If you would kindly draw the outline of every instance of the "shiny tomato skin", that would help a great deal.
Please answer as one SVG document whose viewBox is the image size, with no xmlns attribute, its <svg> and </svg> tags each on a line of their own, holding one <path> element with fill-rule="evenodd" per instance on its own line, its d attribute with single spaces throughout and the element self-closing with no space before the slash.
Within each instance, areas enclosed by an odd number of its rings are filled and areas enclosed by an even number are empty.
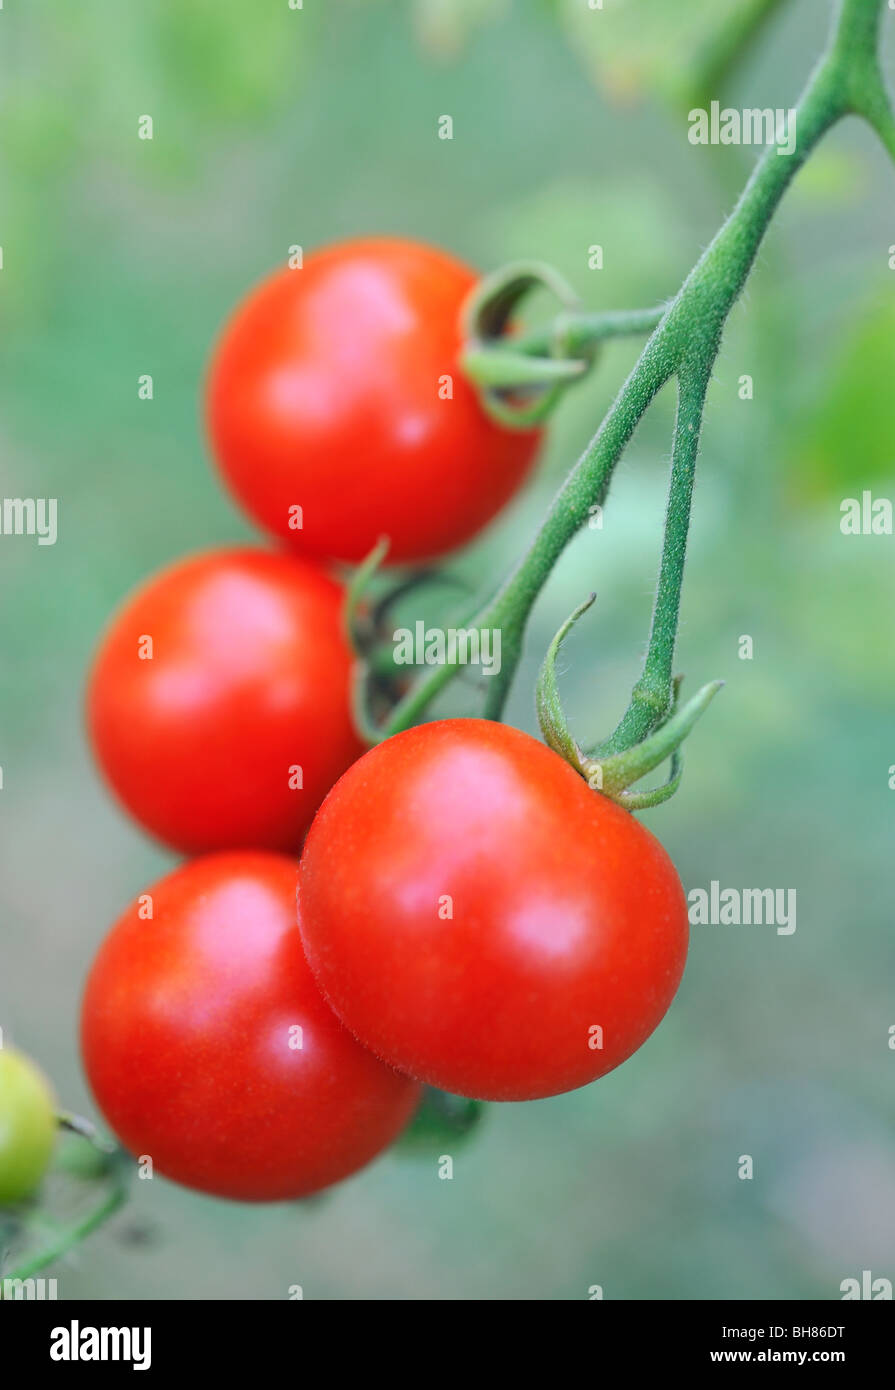
<svg viewBox="0 0 895 1390">
<path fill-rule="evenodd" d="M 352 1032 L 381 1057 L 417 1078 L 455 1094 L 488 1100 L 528 1100 L 578 1088 L 611 1070 L 637 1050 L 663 1017 L 676 991 L 685 963 L 688 935 L 687 904 L 675 869 L 659 842 L 625 810 L 595 791 L 555 753 L 521 731 L 480 719 L 451 719 L 414 728 L 375 747 L 349 769 L 324 802 L 308 834 L 302 858 L 301 913 L 306 955 L 327 998 Z"/>
<path fill-rule="evenodd" d="M 305 960 L 296 919 L 297 865 L 288 857 L 259 852 L 235 851 L 192 860 L 149 889 L 153 917 L 146 919 L 145 894 L 124 913 L 101 945 L 88 977 L 82 1007 L 82 1054 L 89 1083 L 101 1111 L 127 1151 L 152 1158 L 154 1171 L 198 1191 L 244 1201 L 295 1199 L 341 1180 L 374 1158 L 401 1131 L 419 1099 L 417 1086 L 363 1049 L 340 1023 L 321 996 Z"/>
<path fill-rule="evenodd" d="M 302 269 L 284 269 L 264 281 L 239 306 L 225 326 L 211 364 L 207 392 L 207 425 L 213 452 L 230 490 L 256 522 L 303 554 L 320 559 L 362 560 L 383 535 L 390 537 L 389 563 L 426 560 L 460 546 L 491 520 L 522 484 L 533 461 L 540 433 L 505 429 L 488 419 L 458 365 L 461 307 L 478 278 L 471 269 L 439 250 L 410 240 L 376 238 L 335 244 L 306 256 Z M 451 376 L 453 399 L 440 399 L 440 382 Z M 301 530 L 289 524 L 295 506 L 301 507 Z"/>
<path fill-rule="evenodd" d="M 342 589 L 314 566 L 295 557 L 245 549 L 225 549 L 192 556 L 159 572 L 125 602 L 102 640 L 88 685 L 87 714 L 92 744 L 107 781 L 133 816 L 163 842 L 189 853 L 241 847 L 296 851 L 321 799 L 362 748 L 352 725 L 349 700 L 351 656 L 341 625 Z M 152 638 L 152 659 L 145 659 L 146 639 Z"/>
</svg>

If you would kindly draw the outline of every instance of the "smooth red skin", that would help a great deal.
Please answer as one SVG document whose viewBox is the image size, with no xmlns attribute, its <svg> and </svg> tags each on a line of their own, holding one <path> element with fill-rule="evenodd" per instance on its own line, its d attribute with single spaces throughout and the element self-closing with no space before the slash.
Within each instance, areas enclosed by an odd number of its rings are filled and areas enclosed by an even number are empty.
<svg viewBox="0 0 895 1390">
<path fill-rule="evenodd" d="M 82 1054 L 89 1082 L 100 1109 L 126 1149 L 136 1156 L 150 1155 L 156 1172 L 199 1191 L 249 1202 L 297 1198 L 343 1179 L 373 1159 L 403 1128 L 419 1099 L 418 1087 L 360 1046 L 326 1005 L 307 966 L 296 920 L 297 864 L 283 856 L 244 851 L 204 857 L 180 868 L 148 890 L 154 906 L 151 921 L 138 917 L 139 900 L 126 911 L 102 944 L 87 981 L 82 1010 Z M 290 1029 L 297 1024 L 303 1031 L 301 1049 L 289 1047 Z"/>
<path fill-rule="evenodd" d="M 244 847 L 296 851 L 323 796 L 362 748 L 352 726 L 349 703 L 351 655 L 341 627 L 342 589 L 315 567 L 294 557 L 240 549 L 199 554 L 161 571 L 131 597 L 114 619 L 97 653 L 88 688 L 88 725 L 97 759 L 112 788 L 134 817 L 162 841 L 189 853 Z M 139 659 L 138 644 L 145 634 L 153 638 L 152 660 Z M 290 789 L 289 768 L 303 768 L 302 789 Z"/>
<path fill-rule="evenodd" d="M 489 1100 L 532 1100 L 579 1087 L 610 1071 L 639 1048 L 666 1013 L 684 970 L 688 937 L 687 905 L 676 871 L 659 842 L 626 811 L 590 788 L 559 756 L 526 734 L 496 723 L 470 719 L 428 723 L 382 743 L 351 767 L 324 802 L 309 832 L 302 858 L 302 930 L 307 956 L 325 995 L 352 1032 L 378 1055 L 421 1080 L 456 1094 Z M 603 1050 L 589 1049 L 589 1029 L 596 1023 L 604 1030 Z M 438 909 L 444 894 L 453 899 L 453 920 L 440 920 Z"/>
<path fill-rule="evenodd" d="M 461 306 L 478 279 L 472 270 L 435 248 L 393 238 L 340 243 L 306 257 L 303 269 L 283 270 L 266 280 L 241 303 L 225 327 L 211 365 L 207 393 L 207 423 L 213 451 L 226 482 L 250 516 L 305 555 L 354 561 L 362 560 L 384 534 L 391 540 L 388 563 L 428 559 L 462 545 L 488 523 L 523 483 L 534 457 L 540 433 L 506 430 L 488 419 L 458 365 Z M 453 400 L 439 399 L 439 380 L 446 375 L 453 377 Z M 303 507 L 303 529 L 288 528 L 289 507 Z"/>
</svg>

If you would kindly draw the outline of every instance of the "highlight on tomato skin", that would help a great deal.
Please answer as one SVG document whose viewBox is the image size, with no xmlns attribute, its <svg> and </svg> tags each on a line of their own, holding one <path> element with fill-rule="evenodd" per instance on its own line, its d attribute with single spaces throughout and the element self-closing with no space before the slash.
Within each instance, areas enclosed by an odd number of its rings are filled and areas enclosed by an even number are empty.
<svg viewBox="0 0 895 1390">
<path fill-rule="evenodd" d="M 687 959 L 688 923 L 684 892 L 670 859 L 655 837 L 625 810 L 593 790 L 553 751 L 515 728 L 479 719 L 446 719 L 411 729 L 373 748 L 340 779 L 319 810 L 304 846 L 301 874 L 301 923 L 307 958 L 328 1000 L 358 1039 L 399 1069 L 447 1092 L 483 1100 L 527 1100 L 556 1094 L 587 1084 L 620 1064 L 641 1046 L 661 1021 L 675 994 Z"/>
<path fill-rule="evenodd" d="M 259 284 L 238 306 L 222 330 L 210 364 L 206 392 L 206 421 L 212 454 L 229 489 L 251 518 L 298 553 L 321 560 L 362 561 L 383 535 L 390 538 L 387 564 L 428 561 L 466 543 L 494 518 L 527 479 L 541 436 L 538 430 L 510 430 L 489 419 L 460 367 L 461 309 L 479 279 L 474 271 L 440 249 L 403 238 L 368 238 L 329 245 L 306 256 L 300 268 L 280 270 Z"/>
<path fill-rule="evenodd" d="M 340 1181 L 371 1161 L 399 1135 L 419 1102 L 419 1087 L 364 1049 L 342 1025 L 322 997 L 307 964 L 296 920 L 296 863 L 289 857 L 260 852 L 229 852 L 189 861 L 146 891 L 124 913 L 101 944 L 87 979 L 82 1005 L 81 1038 L 84 1067 L 97 1104 L 124 1147 L 136 1157 L 152 1159 L 153 1172 L 208 1194 L 249 1202 L 300 1198 Z"/>
<path fill-rule="evenodd" d="M 186 557 L 156 573 L 124 602 L 103 636 L 88 680 L 87 721 L 95 757 L 112 790 L 135 819 L 165 844 L 189 853 L 244 847 L 296 852 L 316 809 L 333 782 L 363 750 L 352 723 L 349 700 L 352 655 L 342 628 L 342 587 L 316 567 L 296 557 L 243 548 L 224 548 Z"/>
</svg>

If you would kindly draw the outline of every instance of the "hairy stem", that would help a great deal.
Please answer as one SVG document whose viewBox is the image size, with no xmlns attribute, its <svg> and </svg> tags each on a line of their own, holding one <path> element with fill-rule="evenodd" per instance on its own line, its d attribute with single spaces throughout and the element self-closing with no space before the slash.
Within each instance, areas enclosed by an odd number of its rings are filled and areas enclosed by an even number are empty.
<svg viewBox="0 0 895 1390">
<path fill-rule="evenodd" d="M 634 687 L 629 706 L 616 730 L 600 751 L 608 754 L 640 742 L 667 717 L 671 707 L 673 690 L 673 668 L 696 463 L 708 374 L 685 371 L 680 376 L 669 494 L 660 569 L 648 648 L 641 677 Z"/>
<path fill-rule="evenodd" d="M 530 548 L 497 595 L 478 615 L 475 625 L 502 629 L 502 669 L 490 685 L 485 717 L 499 718 L 521 653 L 524 631 L 534 603 L 564 548 L 607 496 L 613 470 L 645 411 L 664 384 L 676 373 L 692 400 L 685 409 L 689 419 L 698 397 L 698 418 L 727 317 L 745 283 L 772 218 L 789 184 L 824 134 L 845 115 L 854 111 L 872 122 L 886 143 L 895 148 L 895 130 L 877 55 L 878 30 L 884 0 L 841 0 L 828 47 L 795 108 L 796 135 L 794 151 L 787 156 L 772 145 L 763 153 L 736 206 L 664 313 L 601 425 L 554 500 Z M 668 542 L 667 588 L 657 601 L 652 662 L 642 679 L 650 689 L 670 665 L 677 614 L 683 551 L 674 535 Z M 425 677 L 395 709 L 381 733 L 384 738 L 413 724 L 457 670 L 446 664 Z"/>
<path fill-rule="evenodd" d="M 531 356 L 547 356 L 555 339 L 560 338 L 568 355 L 573 356 L 607 339 L 651 333 L 657 326 L 665 311 L 665 305 L 648 309 L 593 312 L 578 312 L 566 311 L 558 315 L 549 327 L 522 334 L 512 340 L 514 350 Z"/>
</svg>

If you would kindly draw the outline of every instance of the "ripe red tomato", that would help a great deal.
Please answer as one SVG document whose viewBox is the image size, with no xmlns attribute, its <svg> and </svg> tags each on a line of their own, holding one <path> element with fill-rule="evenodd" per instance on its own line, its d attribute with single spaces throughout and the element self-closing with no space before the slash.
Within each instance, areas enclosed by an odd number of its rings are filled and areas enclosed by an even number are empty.
<svg viewBox="0 0 895 1390">
<path fill-rule="evenodd" d="M 521 485 L 532 462 L 539 434 L 506 430 L 488 419 L 458 365 L 460 307 L 477 281 L 473 271 L 437 249 L 411 241 L 372 239 L 333 245 L 306 258 L 302 269 L 285 269 L 266 280 L 240 304 L 222 334 L 209 373 L 207 412 L 210 439 L 222 473 L 238 500 L 259 523 L 309 556 L 359 562 L 383 534 L 390 537 L 389 563 L 426 559 L 461 545 L 488 523 Z M 452 378 L 452 400 L 439 397 L 444 377 Z M 295 527 L 294 507 L 301 507 L 301 530 Z"/>
<path fill-rule="evenodd" d="M 328 796 L 311 827 L 302 857 L 301 920 L 307 958 L 327 998 L 352 1032 L 378 1055 L 410 1074 L 449 1092 L 486 1100 L 527 1100 L 588 1084 L 629 1057 L 658 1025 L 675 993 L 685 964 L 689 925 L 684 894 L 673 865 L 657 840 L 625 810 L 592 789 L 556 753 L 520 731 L 480 719 L 452 719 L 416 727 L 377 746 L 351 767 Z"/>
<path fill-rule="evenodd" d="M 158 1173 L 204 1192 L 247 1201 L 292 1199 L 337 1182 L 367 1163 L 397 1136 L 419 1100 L 416 1084 L 376 1059 L 350 1036 L 322 998 L 307 965 L 296 921 L 296 863 L 283 856 L 244 851 L 208 856 L 186 864 L 150 888 L 152 918 L 146 919 L 146 894 L 126 911 L 102 944 L 88 977 L 82 1011 L 82 1050 L 86 1072 L 97 1103 L 125 1147 L 136 1156 L 150 1156 Z"/>
<path fill-rule="evenodd" d="M 88 690 L 88 722 L 97 758 L 113 789 L 136 819 L 163 841 L 188 852 L 237 847 L 296 850 L 325 792 L 362 749 L 351 723 L 349 700 L 351 657 L 341 626 L 341 590 L 330 578 L 297 558 L 247 550 L 222 550 L 191 557 L 160 572 L 126 602 L 106 633 L 95 662 Z"/>
</svg>

